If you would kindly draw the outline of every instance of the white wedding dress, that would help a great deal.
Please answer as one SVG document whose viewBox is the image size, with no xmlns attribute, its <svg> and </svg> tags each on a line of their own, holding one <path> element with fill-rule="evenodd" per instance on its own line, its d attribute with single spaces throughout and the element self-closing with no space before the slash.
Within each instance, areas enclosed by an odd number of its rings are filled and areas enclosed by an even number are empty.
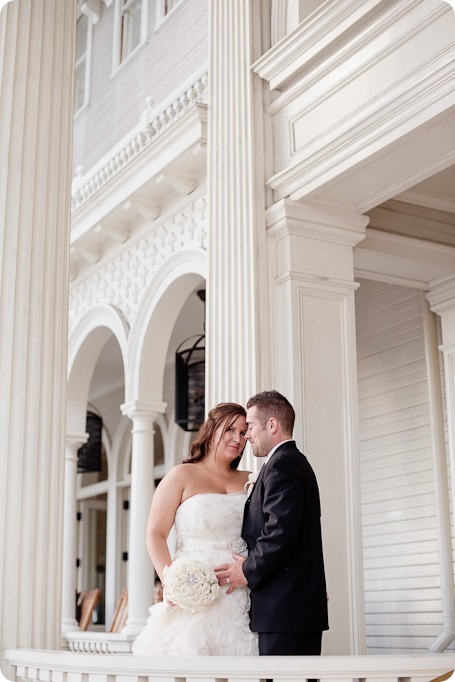
<svg viewBox="0 0 455 682">
<path fill-rule="evenodd" d="M 245 655 L 258 655 L 257 636 L 249 629 L 249 590 L 245 587 L 236 588 L 231 595 L 226 595 L 227 587 L 222 587 L 219 597 L 205 609 L 194 613 L 163 603 L 156 604 L 149 609 L 150 614 L 146 625 L 133 644 L 133 654 L 153 657 L 160 656 Z M 177 510 L 175 520 L 178 550 L 174 559 L 185 555 L 205 562 L 213 566 L 233 561 L 233 553 L 246 555 L 246 544 L 240 536 L 246 494 L 241 492 L 227 494 L 211 493 L 197 494 L 185 500 Z"/>
</svg>

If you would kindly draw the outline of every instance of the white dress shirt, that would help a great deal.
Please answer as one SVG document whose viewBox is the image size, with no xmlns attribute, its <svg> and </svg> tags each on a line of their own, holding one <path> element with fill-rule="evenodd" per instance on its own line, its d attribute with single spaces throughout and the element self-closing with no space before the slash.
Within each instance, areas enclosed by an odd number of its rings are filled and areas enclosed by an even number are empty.
<svg viewBox="0 0 455 682">
<path fill-rule="evenodd" d="M 282 441 L 275 446 L 274 447 L 269 453 L 266 457 L 264 461 L 262 466 L 265 466 L 270 459 L 278 448 L 283 444 L 287 442 L 293 442 L 296 440 L 292 438 L 291 439 L 287 439 Z"/>
</svg>

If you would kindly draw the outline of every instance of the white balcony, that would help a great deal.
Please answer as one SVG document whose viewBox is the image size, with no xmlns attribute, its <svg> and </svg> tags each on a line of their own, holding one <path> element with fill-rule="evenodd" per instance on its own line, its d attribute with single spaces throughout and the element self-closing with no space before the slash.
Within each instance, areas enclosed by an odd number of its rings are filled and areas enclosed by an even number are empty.
<svg viewBox="0 0 455 682">
<path fill-rule="evenodd" d="M 168 659 L 164 658 L 145 658 L 119 654 L 105 655 L 35 650 L 5 650 L 5 659 L 15 670 L 16 678 L 22 681 L 71 682 L 181 682 L 241 682 L 261 682 L 270 677 L 276 682 L 300 681 L 317 678 L 321 682 L 426 682 L 447 680 L 455 667 L 455 654 L 441 654 L 362 656 L 282 657 L 209 657 Z"/>
</svg>

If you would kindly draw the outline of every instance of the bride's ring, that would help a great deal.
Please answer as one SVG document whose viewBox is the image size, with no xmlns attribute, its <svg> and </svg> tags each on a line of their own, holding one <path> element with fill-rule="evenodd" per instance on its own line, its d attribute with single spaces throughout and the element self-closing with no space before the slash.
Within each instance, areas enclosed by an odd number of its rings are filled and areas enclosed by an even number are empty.
<svg viewBox="0 0 455 682">
<path fill-rule="evenodd" d="M 230 582 L 229 578 L 226 578 L 226 584 L 230 584 Z"/>
</svg>

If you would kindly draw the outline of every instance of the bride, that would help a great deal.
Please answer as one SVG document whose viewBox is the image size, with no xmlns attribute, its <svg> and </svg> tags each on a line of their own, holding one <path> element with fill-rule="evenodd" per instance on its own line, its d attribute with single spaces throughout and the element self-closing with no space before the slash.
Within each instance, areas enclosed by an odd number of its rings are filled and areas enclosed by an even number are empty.
<svg viewBox="0 0 455 682">
<path fill-rule="evenodd" d="M 249 628 L 249 593 L 247 587 L 238 588 L 230 595 L 226 595 L 226 587 L 222 587 L 218 599 L 201 611 L 190 612 L 166 602 L 166 580 L 163 571 L 172 561 L 166 540 L 174 523 L 176 528 L 178 549 L 174 559 L 187 556 L 213 566 L 232 561 L 233 553 L 246 555 L 246 544 L 240 536 L 246 495 L 244 488 L 249 472 L 237 470 L 245 445 L 246 413 L 242 406 L 234 403 L 221 403 L 211 410 L 207 419 L 201 427 L 190 449 L 190 455 L 183 464 L 177 465 L 162 479 L 153 496 L 147 527 L 147 546 L 152 562 L 164 586 L 164 601 L 151 607 L 146 625 L 133 644 L 133 654 L 145 656 L 258 655 L 257 637 Z"/>
</svg>

